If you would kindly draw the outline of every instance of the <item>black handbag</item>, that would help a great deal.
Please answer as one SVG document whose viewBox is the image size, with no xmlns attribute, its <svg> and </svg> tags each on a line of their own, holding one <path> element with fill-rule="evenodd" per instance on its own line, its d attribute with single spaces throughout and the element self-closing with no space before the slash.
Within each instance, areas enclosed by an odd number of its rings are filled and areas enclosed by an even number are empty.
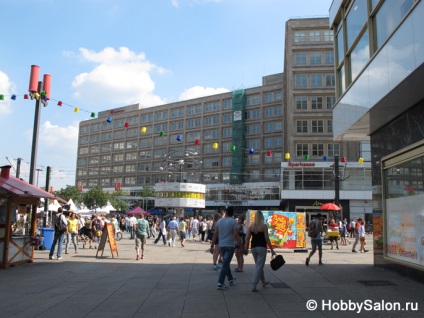
<svg viewBox="0 0 424 318">
<path fill-rule="evenodd" d="M 277 270 L 285 264 L 285 261 L 282 255 L 274 255 L 271 260 L 270 263 L 271 268 L 275 271 L 276 270 Z"/>
</svg>

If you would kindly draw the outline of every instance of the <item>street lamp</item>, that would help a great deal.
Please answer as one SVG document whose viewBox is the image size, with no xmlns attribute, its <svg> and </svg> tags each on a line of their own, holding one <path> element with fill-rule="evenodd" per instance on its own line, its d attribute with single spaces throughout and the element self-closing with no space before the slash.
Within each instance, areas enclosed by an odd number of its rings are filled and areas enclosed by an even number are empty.
<svg viewBox="0 0 424 318">
<path fill-rule="evenodd" d="M 186 150 L 183 155 L 176 153 L 176 151 L 172 151 L 168 154 L 164 154 L 163 159 L 161 165 L 159 169 L 166 172 L 166 174 L 170 176 L 176 174 L 178 174 L 180 178 L 180 182 L 187 183 L 187 177 L 186 170 L 200 170 L 202 164 L 202 160 L 196 151 L 192 150 Z"/>
</svg>

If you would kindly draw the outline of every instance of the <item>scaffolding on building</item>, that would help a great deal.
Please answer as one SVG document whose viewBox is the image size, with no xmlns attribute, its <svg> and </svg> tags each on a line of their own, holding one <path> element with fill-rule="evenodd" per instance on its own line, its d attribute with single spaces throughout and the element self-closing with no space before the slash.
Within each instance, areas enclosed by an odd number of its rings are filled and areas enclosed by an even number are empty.
<svg viewBox="0 0 424 318">
<path fill-rule="evenodd" d="M 230 172 L 230 184 L 242 184 L 244 181 L 245 151 L 245 118 L 246 98 L 244 89 L 240 89 L 233 92 L 232 100 L 233 110 L 232 137 L 232 144 L 233 150 L 238 150 L 232 152 L 232 164 Z"/>
</svg>

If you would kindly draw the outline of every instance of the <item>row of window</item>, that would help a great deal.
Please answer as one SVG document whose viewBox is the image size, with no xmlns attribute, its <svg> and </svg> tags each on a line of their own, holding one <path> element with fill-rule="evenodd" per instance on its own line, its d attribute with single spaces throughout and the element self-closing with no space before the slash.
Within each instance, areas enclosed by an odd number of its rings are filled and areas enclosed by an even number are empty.
<svg viewBox="0 0 424 318">
<path fill-rule="evenodd" d="M 394 1 L 372 0 L 369 8 L 366 1 L 358 0 L 350 1 L 350 5 L 342 10 L 342 17 L 335 29 L 336 37 L 336 42 L 335 46 L 336 50 L 339 83 L 338 88 L 338 94 L 342 94 L 361 72 L 372 56 L 383 46 L 386 41 L 399 25 L 404 18 L 417 2 L 412 0 Z"/>
<path fill-rule="evenodd" d="M 297 157 L 304 158 L 306 156 L 310 157 L 309 156 L 317 158 L 320 158 L 324 156 L 333 157 L 336 155 L 340 154 L 340 145 L 338 144 L 311 143 L 310 144 L 306 143 L 299 143 L 297 144 L 296 145 L 296 153 Z"/>
<path fill-rule="evenodd" d="M 306 110 L 310 109 L 313 110 L 317 110 L 332 109 L 335 103 L 335 96 L 327 96 L 323 97 L 319 96 L 309 96 L 311 97 L 303 96 L 298 96 L 296 97 L 295 98 L 295 102 L 296 110 Z"/>
<path fill-rule="evenodd" d="M 126 130 L 111 132 L 105 132 L 101 134 L 95 134 L 88 136 L 81 136 L 79 139 L 79 144 L 84 145 L 92 143 L 104 142 L 129 138 L 137 137 L 141 134 L 138 129 L 132 129 L 130 130 Z M 246 132 L 248 134 L 261 133 L 261 127 L 263 133 L 270 133 L 282 131 L 282 121 L 275 121 L 273 122 L 265 122 L 261 124 L 259 123 L 245 126 Z M 170 136 L 164 135 L 162 136 L 161 132 L 167 132 L 168 128 L 167 124 L 163 124 L 157 129 L 156 133 L 160 135 L 153 138 L 153 145 L 165 145 L 168 143 L 180 143 L 184 138 L 183 134 L 173 134 Z M 204 130 L 202 137 L 198 131 L 194 137 L 193 132 L 187 134 L 186 141 L 193 141 L 197 139 L 208 140 L 221 138 L 220 133 L 221 129 L 212 129 L 208 130 Z M 224 127 L 222 130 L 222 138 L 228 138 L 232 137 L 232 127 Z M 201 128 L 200 120 L 188 120 L 187 123 L 191 123 L 188 128 Z M 141 142 L 140 146 L 150 146 L 146 138 L 139 141 Z M 215 126 L 213 124 L 204 126 Z M 172 132 L 177 129 L 171 129 Z"/>
<path fill-rule="evenodd" d="M 98 179 L 96 178 L 91 178 L 86 181 L 81 179 L 76 182 L 84 187 L 93 187 L 98 186 L 111 187 L 118 183 L 122 184 L 124 186 L 151 185 L 162 182 L 182 182 L 180 175 L 159 175 L 157 176 L 143 175 L 141 176 L 130 176 L 109 178 L 107 177 Z M 188 176 L 185 180 L 189 182 L 198 182 L 202 183 L 221 182 L 228 183 L 230 179 L 230 172 L 225 173 L 203 173 L 202 175 L 196 174 Z M 281 170 L 279 169 L 272 169 L 254 170 L 244 173 L 245 181 L 262 180 L 280 180 Z"/>
<path fill-rule="evenodd" d="M 329 30 L 313 30 L 311 31 L 294 31 L 293 37 L 294 43 L 298 44 L 302 43 L 311 42 L 309 43 L 324 42 L 333 42 L 334 40 L 333 32 Z"/>
<path fill-rule="evenodd" d="M 301 65 L 334 65 L 334 51 L 328 51 L 324 52 L 296 52 L 294 55 L 294 64 L 298 66 Z"/>
<path fill-rule="evenodd" d="M 153 165 L 158 169 L 154 169 L 156 172 L 163 164 L 160 159 L 164 157 L 166 150 L 162 149 L 158 149 L 151 151 L 146 151 L 112 154 L 88 157 L 78 159 L 78 166 L 95 165 L 101 164 L 101 165 L 127 161 L 146 160 L 152 160 L 153 157 L 159 159 Z M 260 152 L 251 154 L 246 148 L 245 153 L 248 163 L 251 158 L 257 158 L 254 160 L 259 160 L 259 158 L 264 157 L 264 163 L 276 163 L 281 162 L 281 153 L 277 152 L 269 156 L 265 153 Z M 282 148 L 282 142 L 281 138 L 268 138 L 263 142 L 270 148 Z M 211 160 L 218 162 L 220 158 L 204 158 L 203 167 L 208 168 L 214 166 L 220 166 L 217 164 L 207 164 Z M 232 156 L 223 157 L 222 166 L 231 167 L 231 160 Z M 208 145 L 208 147 L 204 147 L 205 154 L 211 154 L 219 152 L 211 146 Z M 175 151 L 170 150 L 175 156 L 182 155 L 180 151 Z M 139 167 L 144 166 L 149 167 L 150 163 L 139 163 Z M 227 149 L 226 153 L 231 153 L 231 149 Z M 144 171 L 148 171 L 150 169 L 141 169 Z M 134 163 L 127 165 L 130 166 L 135 165 Z M 227 144 L 225 148 L 230 148 Z M 113 171 L 116 172 L 124 172 L 123 171 Z M 124 171 L 128 173 L 133 171 Z"/>
<path fill-rule="evenodd" d="M 295 74 L 295 86 L 296 88 L 303 87 L 335 87 L 335 74 L 327 74 L 318 73 L 314 74 Z"/>
<path fill-rule="evenodd" d="M 131 126 L 136 125 L 133 120 L 132 124 L 129 121 L 130 117 L 126 119 L 116 119 L 114 128 L 124 128 L 127 121 L 129 125 L 128 129 L 111 132 L 106 132 L 102 133 L 102 137 L 92 137 L 98 140 L 104 141 L 123 138 L 127 137 L 128 138 L 134 137 L 140 135 L 140 128 L 131 128 Z M 153 129 L 152 126 L 145 126 L 146 130 L 143 134 L 151 135 L 153 131 L 157 133 L 168 131 L 168 125 L 171 131 L 176 130 L 183 130 L 186 123 L 187 128 L 201 127 L 202 119 L 200 118 L 193 119 L 187 119 L 179 121 L 174 121 L 170 123 L 155 124 Z M 269 118 L 282 115 L 282 105 L 269 107 L 261 109 L 250 110 L 245 112 L 245 119 L 260 119 L 263 111 L 263 118 Z M 221 115 L 207 116 L 203 118 L 203 126 L 219 125 L 222 120 L 222 124 L 228 124 L 232 122 L 233 118 L 233 113 L 226 113 Z M 94 133 L 102 131 L 102 125 L 112 128 L 112 124 L 107 122 L 103 123 L 95 123 L 90 125 L 80 126 L 80 134 Z"/>
<path fill-rule="evenodd" d="M 296 123 L 296 132 L 299 133 L 303 134 L 310 133 L 332 133 L 333 129 L 332 120 L 297 120 Z"/>
</svg>

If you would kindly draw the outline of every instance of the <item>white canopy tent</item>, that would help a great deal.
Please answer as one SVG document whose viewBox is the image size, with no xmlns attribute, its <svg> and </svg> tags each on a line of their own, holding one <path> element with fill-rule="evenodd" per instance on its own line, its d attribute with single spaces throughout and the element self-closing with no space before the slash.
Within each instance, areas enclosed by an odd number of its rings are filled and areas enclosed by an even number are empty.
<svg viewBox="0 0 424 318">
<path fill-rule="evenodd" d="M 48 207 L 48 211 L 52 211 L 57 212 L 59 207 L 61 207 L 61 206 L 57 200 L 54 200 L 53 203 L 49 204 Z"/>
<path fill-rule="evenodd" d="M 116 209 L 112 206 L 110 202 L 108 201 L 106 205 L 107 206 L 101 207 L 103 208 L 98 208 L 96 209 L 96 213 L 103 213 L 108 214 L 112 211 L 116 211 Z"/>
<path fill-rule="evenodd" d="M 76 212 L 76 211 L 80 210 L 79 209 L 73 201 L 71 198 L 67 203 L 70 206 L 69 209 Z"/>
</svg>

